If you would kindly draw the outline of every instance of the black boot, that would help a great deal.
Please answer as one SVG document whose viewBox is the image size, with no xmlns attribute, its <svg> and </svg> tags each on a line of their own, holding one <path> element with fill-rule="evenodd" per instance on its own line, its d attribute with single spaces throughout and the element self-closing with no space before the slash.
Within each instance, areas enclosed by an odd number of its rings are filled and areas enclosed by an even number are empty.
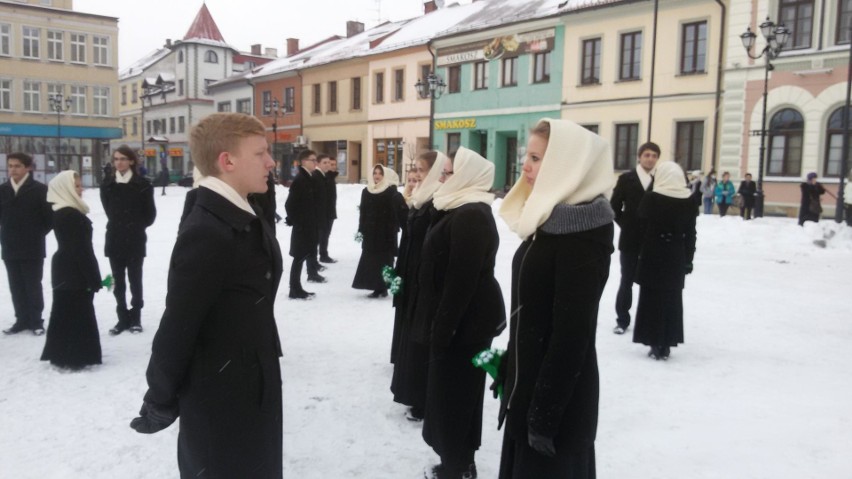
<svg viewBox="0 0 852 479">
<path fill-rule="evenodd" d="M 19 332 L 27 330 L 28 328 L 24 325 L 22 323 L 16 322 L 16 323 L 11 326 L 11 327 L 4 330 L 3 331 L 4 334 L 9 335 L 13 335 L 19 333 Z"/>
<path fill-rule="evenodd" d="M 140 333 L 144 330 L 141 325 L 141 309 L 137 308 L 132 308 L 129 312 L 129 328 L 128 328 L 131 333 Z"/>
<path fill-rule="evenodd" d="M 315 295 L 315 293 L 306 291 L 300 288 L 296 289 L 291 288 L 289 294 L 289 299 L 312 299 Z"/>
<path fill-rule="evenodd" d="M 112 335 L 117 335 L 129 329 L 131 325 L 130 322 L 130 313 L 127 309 L 119 307 L 117 310 L 118 321 L 115 326 L 108 331 Z"/>
<path fill-rule="evenodd" d="M 648 356 L 654 359 L 654 360 L 658 360 L 661 359 L 662 355 L 660 348 L 656 346 L 651 346 L 649 351 Z"/>
</svg>

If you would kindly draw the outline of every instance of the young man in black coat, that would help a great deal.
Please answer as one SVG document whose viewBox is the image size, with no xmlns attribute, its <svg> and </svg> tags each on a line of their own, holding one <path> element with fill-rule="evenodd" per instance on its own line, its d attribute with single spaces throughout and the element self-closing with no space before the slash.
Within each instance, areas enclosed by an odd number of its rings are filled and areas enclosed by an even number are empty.
<svg viewBox="0 0 852 479">
<path fill-rule="evenodd" d="M 638 153 L 638 163 L 635 168 L 626 172 L 619 176 L 610 201 L 611 206 L 615 213 L 615 220 L 620 228 L 619 244 L 621 271 L 621 280 L 617 294 L 616 301 L 617 324 L 612 332 L 620 335 L 625 333 L 631 322 L 630 311 L 632 303 L 634 278 L 641 242 L 638 213 L 639 205 L 652 180 L 652 173 L 660 155 L 660 147 L 651 141 L 640 146 Z"/>
<path fill-rule="evenodd" d="M 327 201 L 327 182 L 325 176 L 325 171 L 321 165 L 323 158 L 328 156 L 323 154 L 317 154 L 316 166 L 311 173 L 311 179 L 313 183 L 314 201 L 313 209 L 317 217 L 317 237 L 316 248 L 308 257 L 306 261 L 309 273 L 308 278 L 308 282 L 321 283 L 325 283 L 327 279 L 318 273 L 323 271 L 327 268 L 319 264 L 318 259 L 318 250 L 327 229 L 327 213 L 326 209 Z M 311 271 L 316 271 L 316 274 L 310 274 Z"/>
<path fill-rule="evenodd" d="M 328 155 L 322 154 L 319 157 L 319 169 L 323 171 L 325 183 L 325 200 L 324 211 L 325 223 L 321 232 L 319 243 L 320 263 L 336 263 L 337 261 L 329 256 L 328 249 L 328 244 L 330 235 L 334 220 L 337 218 L 336 211 L 336 202 L 337 198 L 336 185 L 336 179 L 338 175 L 336 168 L 336 161 Z"/>
<path fill-rule="evenodd" d="M 12 326 L 4 331 L 5 334 L 14 334 L 28 329 L 37 335 L 44 334 L 42 314 L 44 307 L 42 284 L 44 259 L 46 255 L 45 238 L 52 228 L 52 210 L 46 199 L 48 187 L 32 178 L 32 157 L 23 153 L 12 153 L 7 156 L 7 169 L 10 179 L 0 186 L 0 246 L 8 277 L 16 320 Z"/>
<path fill-rule="evenodd" d="M 259 210 L 249 205 L 248 194 L 266 192 L 268 173 L 275 165 L 268 151 L 264 125 L 254 117 L 238 113 L 217 113 L 207 116 L 192 129 L 190 143 L 194 162 L 205 178 L 199 182 L 197 200 L 181 228 L 171 257 L 165 310 L 152 345 L 152 353 L 147 372 L 148 389 L 139 415 L 130 426 L 141 433 L 154 433 L 167 427 L 179 416 L 178 461 L 181 477 L 282 478 L 282 399 L 280 365 L 281 348 L 274 316 L 274 303 L 282 270 L 282 259 L 277 240 Z"/>
<path fill-rule="evenodd" d="M 747 172 L 739 187 L 738 192 L 742 196 L 743 204 L 741 210 L 741 217 L 745 220 L 750 220 L 751 218 L 755 203 L 756 184 L 752 179 L 752 175 Z"/>
<path fill-rule="evenodd" d="M 313 297 L 314 293 L 308 292 L 303 289 L 300 278 L 303 265 L 307 262 L 308 277 L 319 276 L 313 264 L 308 261 L 309 256 L 316 253 L 319 237 L 318 221 L 319 217 L 316 212 L 316 200 L 315 183 L 312 179 L 311 175 L 316 166 L 316 153 L 311 150 L 305 150 L 300 153 L 298 158 L 300 165 L 299 171 L 290 186 L 288 197 L 285 203 L 286 216 L 285 223 L 293 228 L 291 235 L 290 249 L 289 254 L 293 259 L 290 274 L 290 287 L 289 298 L 294 299 L 307 299 Z"/>
</svg>

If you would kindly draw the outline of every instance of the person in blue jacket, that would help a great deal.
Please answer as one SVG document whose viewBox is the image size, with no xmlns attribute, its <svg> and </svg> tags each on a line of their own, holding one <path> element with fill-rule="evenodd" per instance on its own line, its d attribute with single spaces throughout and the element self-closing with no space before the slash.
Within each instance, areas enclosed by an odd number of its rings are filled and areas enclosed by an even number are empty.
<svg viewBox="0 0 852 479">
<path fill-rule="evenodd" d="M 724 217 L 726 214 L 728 209 L 733 203 L 733 199 L 736 193 L 736 189 L 730 179 L 730 175 L 727 171 L 722 174 L 722 180 L 716 184 L 715 191 L 715 199 L 719 212 L 720 217 Z"/>
</svg>

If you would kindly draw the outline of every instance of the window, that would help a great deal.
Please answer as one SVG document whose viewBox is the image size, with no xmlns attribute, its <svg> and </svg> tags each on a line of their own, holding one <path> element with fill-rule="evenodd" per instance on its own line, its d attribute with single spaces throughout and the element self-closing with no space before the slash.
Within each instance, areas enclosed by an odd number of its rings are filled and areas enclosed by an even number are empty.
<svg viewBox="0 0 852 479">
<path fill-rule="evenodd" d="M 218 56 L 216 52 L 212 50 L 208 50 L 205 52 L 205 56 L 204 61 L 207 63 L 218 63 Z"/>
<path fill-rule="evenodd" d="M 839 178 L 841 169 L 843 134 L 843 107 L 835 110 L 830 116 L 827 127 L 827 138 L 826 153 L 823 168 L 823 175 L 827 177 L 832 177 Z M 852 110 L 847 110 L 847 122 L 852 126 Z M 849 151 L 852 152 L 852 141 L 849 141 L 848 144 Z M 848 139 L 852 140 L 852 133 Z"/>
<path fill-rule="evenodd" d="M 704 121 L 688 121 L 686 122 L 677 122 L 676 127 L 675 154 L 675 162 L 679 164 L 685 171 L 702 169 L 703 159 L 704 133 Z"/>
<path fill-rule="evenodd" d="M 86 100 L 87 92 L 85 86 L 76 86 L 72 85 L 70 88 L 71 97 L 72 101 L 70 110 L 71 114 L 82 115 L 86 114 Z"/>
<path fill-rule="evenodd" d="M 328 112 L 337 112 L 337 81 L 330 81 L 328 85 L 329 100 L 328 103 Z"/>
<path fill-rule="evenodd" d="M 429 76 L 432 72 L 431 65 L 427 64 L 423 64 L 425 65 L 420 65 L 420 77 L 419 79 L 423 82 L 427 82 Z"/>
<path fill-rule="evenodd" d="M 169 133 L 174 135 L 175 131 L 175 117 L 170 117 L 169 120 Z M 230 103 L 228 103 L 228 110 L 226 111 L 230 111 Z"/>
<path fill-rule="evenodd" d="M 583 40 L 582 53 L 582 71 L 581 84 L 585 85 L 594 84 L 600 84 L 600 68 L 601 46 L 601 38 Z"/>
<path fill-rule="evenodd" d="M 231 112 L 231 102 L 227 101 L 229 102 L 219 102 L 217 106 L 217 111 L 220 112 Z"/>
<path fill-rule="evenodd" d="M 617 170 L 628 170 L 633 166 L 638 145 L 638 124 L 633 123 L 631 124 L 622 124 L 616 125 L 616 140 L 615 163 L 614 168 Z"/>
<path fill-rule="evenodd" d="M 455 65 L 448 67 L 448 93 L 459 93 L 461 90 L 461 65 Z"/>
<path fill-rule="evenodd" d="M 517 57 L 510 58 L 504 58 L 502 61 L 502 87 L 517 86 Z"/>
<path fill-rule="evenodd" d="M 352 110 L 361 110 L 361 77 L 356 77 L 351 79 L 352 105 Z"/>
<path fill-rule="evenodd" d="M 460 133 L 447 133 L 447 144 L 446 155 L 452 155 L 457 151 L 461 145 L 460 143 L 461 135 Z"/>
<path fill-rule="evenodd" d="M 836 28 L 836 44 L 849 44 L 852 33 L 849 26 L 852 25 L 852 0 L 838 0 L 838 8 Z"/>
<path fill-rule="evenodd" d="M 127 137 L 128 135 L 127 124 L 127 120 L 126 118 L 122 118 L 121 123 L 121 125 L 123 137 Z"/>
<path fill-rule="evenodd" d="M 236 102 L 236 109 L 238 113 L 252 114 L 252 108 L 251 99 L 248 98 L 244 99 L 238 99 Z"/>
<path fill-rule="evenodd" d="M 384 72 L 377 72 L 375 75 L 375 103 L 379 104 L 384 102 Z"/>
<path fill-rule="evenodd" d="M 98 116 L 109 116 L 109 87 L 92 87 L 93 93 L 93 115 Z"/>
<path fill-rule="evenodd" d="M 394 72 L 394 101 L 404 101 L 404 69 L 395 69 Z"/>
<path fill-rule="evenodd" d="M 313 114 L 321 114 L 321 84 L 313 84 Z"/>
<path fill-rule="evenodd" d="M 152 133 L 152 121 L 148 119 L 146 127 L 147 135 L 153 134 Z"/>
<path fill-rule="evenodd" d="M 80 34 L 70 33 L 70 43 L 71 47 L 70 54 L 70 61 L 74 63 L 86 63 L 86 34 Z"/>
<path fill-rule="evenodd" d="M 48 30 L 47 35 L 48 60 L 61 61 L 63 60 L 64 40 L 64 32 Z"/>
<path fill-rule="evenodd" d="M 621 35 L 621 51 L 620 80 L 640 80 L 642 45 L 642 32 L 633 32 Z"/>
<path fill-rule="evenodd" d="M 65 90 L 64 85 L 60 84 L 47 84 L 47 94 L 48 106 L 50 106 L 49 101 L 51 97 L 56 97 L 58 94 L 65 95 Z"/>
<path fill-rule="evenodd" d="M 184 61 L 184 55 L 183 50 L 179 50 L 178 53 L 177 58 L 177 62 L 178 64 L 182 64 Z"/>
<path fill-rule="evenodd" d="M 264 116 L 269 116 L 272 112 L 272 95 L 271 91 L 262 91 L 262 111 Z"/>
<path fill-rule="evenodd" d="M 98 65 L 109 65 L 109 37 L 105 36 L 100 36 L 92 35 L 93 52 L 93 64 Z"/>
<path fill-rule="evenodd" d="M 780 6 L 779 23 L 783 23 L 790 31 L 790 36 L 785 48 L 794 49 L 801 49 L 810 48 L 811 44 L 813 23 L 813 0 L 780 0 Z"/>
<path fill-rule="evenodd" d="M 546 52 L 539 52 L 534 54 L 533 59 L 534 68 L 533 75 L 533 83 L 550 83 L 551 57 L 551 51 Z"/>
<path fill-rule="evenodd" d="M 179 79 L 178 82 L 178 96 L 183 96 L 184 94 L 184 79 Z"/>
<path fill-rule="evenodd" d="M 769 140 L 768 145 L 769 149 L 767 171 L 767 175 L 788 176 L 799 176 L 801 172 L 801 166 L 803 143 L 804 120 L 800 113 L 792 109 L 784 109 L 773 115 L 768 128 Z"/>
<path fill-rule="evenodd" d="M 0 23 L 0 55 L 7 56 L 11 56 L 11 28 L 10 24 Z"/>
<path fill-rule="evenodd" d="M 11 101 L 12 97 L 11 80 L 4 79 L 0 79 L 0 110 L 12 110 L 12 105 Z"/>
<path fill-rule="evenodd" d="M 587 124 L 585 125 L 581 125 L 582 127 L 591 132 L 597 134 L 599 134 L 599 125 L 595 124 Z"/>
<path fill-rule="evenodd" d="M 137 135 L 138 133 L 138 119 L 137 117 L 133 117 L 132 120 L 132 135 Z"/>
<path fill-rule="evenodd" d="M 127 103 L 127 87 L 128 86 L 124 85 L 121 88 L 121 105 L 126 105 Z"/>
<path fill-rule="evenodd" d="M 24 26 L 22 29 L 23 37 L 23 56 L 26 58 L 39 58 L 40 29 L 31 27 Z"/>
<path fill-rule="evenodd" d="M 284 90 L 284 105 L 283 105 L 285 113 L 291 113 L 295 112 L 295 87 L 286 87 Z"/>
<path fill-rule="evenodd" d="M 24 81 L 23 86 L 23 111 L 28 112 L 36 112 L 40 111 L 40 82 Z"/>
<path fill-rule="evenodd" d="M 706 69 L 706 43 L 707 25 L 706 21 L 684 24 L 682 28 L 680 73 L 685 75 L 688 74 L 705 73 Z"/>
<path fill-rule="evenodd" d="M 480 90 L 487 89 L 488 85 L 488 62 L 474 62 L 474 90 Z"/>
<path fill-rule="evenodd" d="M 180 116 L 179 118 L 178 116 L 178 133 L 184 133 L 185 131 L 185 118 L 184 116 Z"/>
<path fill-rule="evenodd" d="M 138 99 L 138 86 L 135 82 L 131 87 L 131 101 L 133 104 L 137 103 Z"/>
</svg>

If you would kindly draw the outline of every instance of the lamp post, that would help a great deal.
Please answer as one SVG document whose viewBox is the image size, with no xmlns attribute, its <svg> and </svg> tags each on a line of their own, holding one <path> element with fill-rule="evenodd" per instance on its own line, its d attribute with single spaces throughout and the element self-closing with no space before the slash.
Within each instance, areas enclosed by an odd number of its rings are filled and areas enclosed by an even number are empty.
<svg viewBox="0 0 852 479">
<path fill-rule="evenodd" d="M 277 160 L 278 151 L 277 144 L 278 137 L 277 136 L 277 120 L 280 113 L 280 107 L 281 105 L 278 99 L 274 98 L 266 101 L 264 105 L 264 109 L 268 112 L 270 112 L 274 115 L 273 120 L 272 126 L 273 130 L 273 160 Z"/>
<path fill-rule="evenodd" d="M 747 54 L 750 58 L 756 60 L 764 56 L 765 64 L 762 115 L 760 135 L 761 139 L 759 157 L 759 166 L 757 186 L 755 197 L 755 203 L 754 214 L 756 218 L 763 216 L 764 208 L 764 201 L 763 182 L 766 145 L 766 119 L 768 88 L 768 80 L 769 72 L 775 68 L 770 61 L 777 58 L 788 40 L 790 31 L 782 24 L 776 26 L 768 17 L 759 27 L 762 35 L 767 43 L 759 55 L 752 55 L 751 50 L 755 43 L 756 35 L 751 30 L 750 25 L 740 37 Z"/>
<path fill-rule="evenodd" d="M 72 99 L 64 97 L 63 93 L 60 92 L 49 96 L 49 107 L 57 116 L 56 151 L 56 162 L 54 172 L 60 167 L 61 141 L 61 114 L 67 112 L 71 109 Z"/>
<path fill-rule="evenodd" d="M 433 134 L 434 112 L 434 101 L 442 96 L 447 86 L 443 79 L 438 75 L 432 72 L 424 79 L 418 79 L 417 83 L 414 85 L 420 97 L 424 99 L 430 98 L 429 134 L 428 148 L 433 150 Z"/>
<path fill-rule="evenodd" d="M 835 214 L 835 221 L 839 223 L 843 222 L 845 210 L 844 185 L 849 165 L 850 105 L 852 98 L 852 20 L 851 18 L 848 26 L 850 38 L 850 59 L 848 67 L 847 79 L 846 100 L 843 112 L 843 136 L 839 182 Z M 849 220 L 847 217 L 847 223 L 850 225 Z"/>
</svg>

